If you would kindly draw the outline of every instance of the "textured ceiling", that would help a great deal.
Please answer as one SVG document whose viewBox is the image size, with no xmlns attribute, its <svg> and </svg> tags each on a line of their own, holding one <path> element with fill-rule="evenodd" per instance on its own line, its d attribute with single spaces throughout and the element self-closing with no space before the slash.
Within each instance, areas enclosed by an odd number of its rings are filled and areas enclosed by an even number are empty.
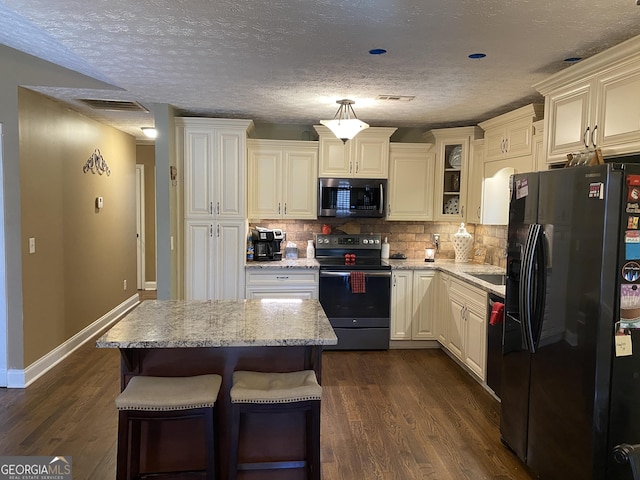
<svg viewBox="0 0 640 480">
<path fill-rule="evenodd" d="M 151 113 L 94 112 L 77 102 L 78 97 L 137 101 L 148 107 L 155 103 L 171 103 L 181 114 L 252 119 L 257 122 L 311 125 L 336 113 L 335 99 L 352 98 L 357 116 L 372 125 L 425 128 L 473 124 L 540 98 L 531 86 L 566 66 L 562 59 L 572 56 L 587 57 L 640 33 L 640 9 L 635 0 L 275 0 L 0 0 L 0 43 L 114 85 L 114 90 L 86 90 L 30 86 L 140 138 L 140 127 L 154 123 Z M 379 95 L 415 95 L 413 102 L 374 100 Z M 375 57 L 367 52 L 374 48 L 386 48 L 387 54 Z M 469 53 L 486 52 L 486 59 L 468 60 Z"/>
</svg>

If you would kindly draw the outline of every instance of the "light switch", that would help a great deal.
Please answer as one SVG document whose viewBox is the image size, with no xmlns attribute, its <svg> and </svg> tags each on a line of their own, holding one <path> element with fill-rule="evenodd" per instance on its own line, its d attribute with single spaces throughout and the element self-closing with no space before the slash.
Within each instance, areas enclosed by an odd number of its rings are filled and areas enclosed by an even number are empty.
<svg viewBox="0 0 640 480">
<path fill-rule="evenodd" d="M 96 208 L 99 209 L 103 208 L 103 196 L 102 198 L 101 196 L 96 198 Z"/>
<path fill-rule="evenodd" d="M 36 250 L 36 246 L 35 237 L 31 237 L 30 239 L 29 237 L 29 252 L 30 254 L 34 254 Z"/>
</svg>

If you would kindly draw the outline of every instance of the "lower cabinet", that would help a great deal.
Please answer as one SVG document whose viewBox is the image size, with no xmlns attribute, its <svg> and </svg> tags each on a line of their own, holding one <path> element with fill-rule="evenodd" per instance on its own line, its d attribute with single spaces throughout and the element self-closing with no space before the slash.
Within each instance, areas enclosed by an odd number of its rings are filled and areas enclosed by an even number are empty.
<svg viewBox="0 0 640 480">
<path fill-rule="evenodd" d="M 448 305 L 444 306 L 445 315 L 441 318 L 445 323 L 446 333 L 442 339 L 438 338 L 446 349 L 466 365 L 475 374 L 484 382 L 486 371 L 486 342 L 487 336 L 486 313 L 486 292 L 481 290 L 455 278 L 448 277 Z"/>
<path fill-rule="evenodd" d="M 394 270 L 392 278 L 391 311 L 391 340 L 436 340 L 436 333 L 434 327 L 434 306 L 437 301 L 436 284 L 434 280 L 436 272 L 432 270 Z"/>
<path fill-rule="evenodd" d="M 245 293 L 247 299 L 279 298 L 290 299 L 318 299 L 318 278 L 319 274 L 318 270 L 313 269 L 271 268 L 266 268 L 250 268 L 246 270 L 245 277 Z"/>
<path fill-rule="evenodd" d="M 228 220 L 215 222 L 195 220 L 186 220 L 185 225 L 185 263 L 187 267 L 185 271 L 185 298 L 191 300 L 238 300 L 244 298 L 244 277 L 243 273 L 246 244 L 246 220 Z"/>
</svg>

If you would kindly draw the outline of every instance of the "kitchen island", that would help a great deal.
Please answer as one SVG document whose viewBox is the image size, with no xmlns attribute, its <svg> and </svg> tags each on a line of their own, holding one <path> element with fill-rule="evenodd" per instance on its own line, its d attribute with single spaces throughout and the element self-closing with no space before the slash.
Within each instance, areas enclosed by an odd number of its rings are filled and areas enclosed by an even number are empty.
<svg viewBox="0 0 640 480">
<path fill-rule="evenodd" d="M 98 348 L 119 348 L 121 355 L 121 390 L 135 375 L 183 376 L 213 373 L 221 375 L 223 380 L 216 408 L 216 417 L 219 439 L 221 478 L 226 478 L 230 408 L 229 392 L 234 370 L 285 372 L 313 368 L 321 384 L 321 354 L 323 345 L 335 345 L 337 338 L 318 300 L 191 301 L 167 300 L 144 301 L 95 342 Z M 187 420 L 144 429 L 143 441 L 153 447 L 141 461 L 141 471 L 152 472 L 204 468 L 204 447 L 192 441 L 200 438 L 203 426 L 200 421 Z M 273 422 L 248 418 L 243 425 L 240 455 L 250 461 L 283 459 L 283 453 L 303 456 L 304 417 L 276 417 Z M 297 478 L 302 472 L 294 471 L 286 472 L 286 478 Z M 284 479 L 282 471 L 275 473 Z"/>
</svg>

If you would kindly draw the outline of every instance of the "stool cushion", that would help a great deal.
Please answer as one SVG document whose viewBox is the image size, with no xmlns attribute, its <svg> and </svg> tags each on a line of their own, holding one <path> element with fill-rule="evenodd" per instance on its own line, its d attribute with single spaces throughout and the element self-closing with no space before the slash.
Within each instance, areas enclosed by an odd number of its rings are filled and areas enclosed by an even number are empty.
<svg viewBox="0 0 640 480">
<path fill-rule="evenodd" d="M 217 399 L 222 379 L 220 375 L 209 374 L 200 376 L 178 377 L 135 376 L 131 379 L 124 390 L 115 400 L 117 410 L 170 411 L 213 407 Z"/>
<path fill-rule="evenodd" d="M 233 375 L 233 384 L 230 393 L 232 403 L 290 403 L 321 399 L 322 387 L 318 384 L 314 370 L 305 370 L 285 373 L 256 372 L 246 371 L 236 371 Z"/>
</svg>

